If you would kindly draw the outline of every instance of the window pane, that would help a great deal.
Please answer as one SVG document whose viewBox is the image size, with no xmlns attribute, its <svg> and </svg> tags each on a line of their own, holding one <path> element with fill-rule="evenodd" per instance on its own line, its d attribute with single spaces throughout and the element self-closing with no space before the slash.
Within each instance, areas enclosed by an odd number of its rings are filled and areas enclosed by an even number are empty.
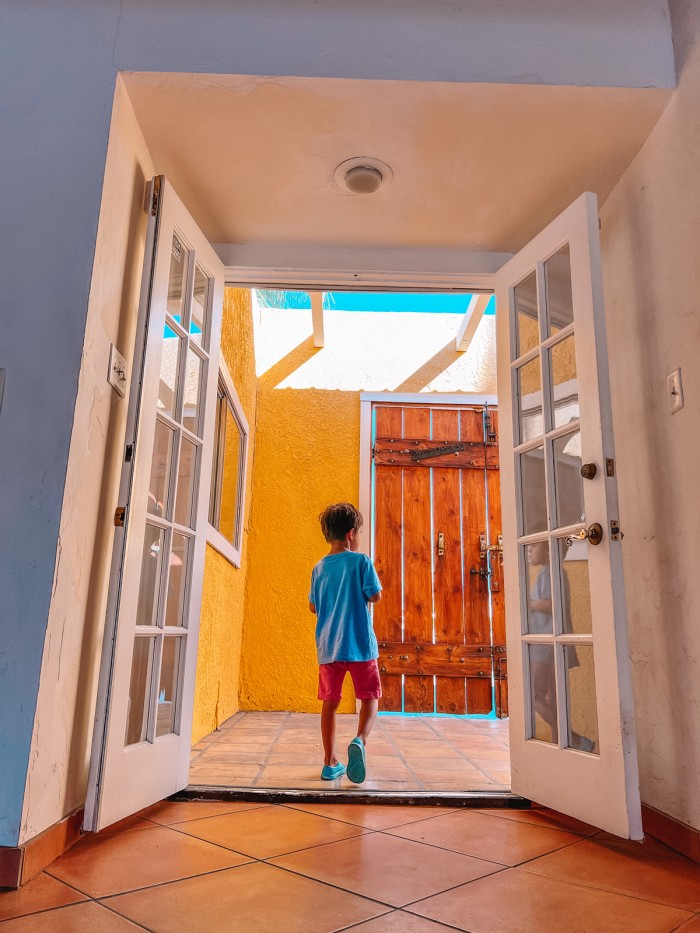
<svg viewBox="0 0 700 933">
<path fill-rule="evenodd" d="M 519 418 L 519 443 L 525 443 L 544 434 L 544 426 L 542 408 L 542 389 L 540 359 L 539 357 L 517 369 L 518 414 Z"/>
<path fill-rule="evenodd" d="M 553 443 L 555 482 L 557 506 L 558 527 L 564 527 L 581 522 L 585 520 L 585 513 L 583 495 L 583 479 L 581 475 L 581 442 L 580 431 L 557 438 Z"/>
<path fill-rule="evenodd" d="M 125 737 L 125 745 L 131 745 L 146 741 L 148 732 L 148 720 L 150 687 L 152 683 L 154 650 L 156 641 L 155 637 L 141 637 L 137 636 L 134 641 L 127 713 L 127 721 Z"/>
<path fill-rule="evenodd" d="M 520 455 L 521 486 L 522 496 L 522 535 L 538 533 L 547 527 L 547 513 L 544 460 L 544 448 L 541 446 Z"/>
<path fill-rule="evenodd" d="M 186 626 L 188 620 L 184 617 L 186 584 L 188 579 L 188 562 L 190 538 L 178 533 L 174 532 L 172 538 L 172 544 L 170 558 L 169 574 L 165 614 L 165 626 Z"/>
<path fill-rule="evenodd" d="M 195 472 L 198 447 L 184 437 L 182 437 L 177 479 L 177 488 L 174 521 L 179 524 L 189 527 L 194 527 L 194 510 Z"/>
<path fill-rule="evenodd" d="M 554 427 L 560 427 L 580 417 L 575 352 L 575 339 L 572 335 L 555 345 L 550 352 L 550 360 L 552 379 L 552 403 Z"/>
<path fill-rule="evenodd" d="M 157 404 L 158 410 L 171 417 L 175 417 L 176 389 L 179 365 L 181 341 L 179 337 L 166 321 L 164 332 L 161 360 L 160 378 Z"/>
<path fill-rule="evenodd" d="M 539 333 L 537 309 L 536 274 L 535 271 L 515 287 L 515 309 L 517 324 L 517 343 L 516 358 L 520 357 L 539 344 Z"/>
<path fill-rule="evenodd" d="M 162 422 L 157 419 L 155 431 L 148 500 L 148 512 L 161 517 L 165 516 L 167 504 L 174 432 Z"/>
<path fill-rule="evenodd" d="M 554 646 L 550 644 L 536 645 L 528 644 L 530 679 L 530 697 L 533 728 L 531 737 L 546 742 L 558 744 L 558 736 L 555 675 L 554 660 Z"/>
<path fill-rule="evenodd" d="M 182 422 L 185 428 L 198 436 L 201 436 L 200 417 L 200 389 L 203 383 L 202 375 L 203 361 L 192 349 L 188 350 L 184 394 L 183 418 Z"/>
<path fill-rule="evenodd" d="M 164 531 L 150 524 L 146 524 L 142 554 L 141 572 L 136 615 L 136 625 L 156 625 L 158 610 L 164 537 Z"/>
<path fill-rule="evenodd" d="M 178 323 L 182 323 L 182 317 L 185 292 L 185 283 L 187 264 L 187 251 L 178 238 L 174 233 L 172 241 L 166 310 Z"/>
<path fill-rule="evenodd" d="M 240 492 L 239 486 L 242 449 L 242 438 L 239 426 L 230 408 L 226 403 L 225 412 L 225 432 L 223 466 L 221 488 L 219 530 L 234 546 L 238 547 L 237 534 L 239 500 Z"/>
<path fill-rule="evenodd" d="M 593 645 L 574 646 L 564 645 L 567 683 L 568 746 L 574 749 L 599 754 L 598 739 L 598 726 Z"/>
<path fill-rule="evenodd" d="M 177 705 L 177 687 L 179 679 L 179 669 L 183 638 L 179 636 L 166 636 L 163 641 L 163 649 L 158 696 L 156 726 L 156 737 L 175 732 L 175 716 Z"/>
<path fill-rule="evenodd" d="M 206 348 L 208 344 L 207 335 L 207 323 L 208 301 L 210 282 L 198 264 L 195 267 L 193 296 L 189 330 L 192 341 Z"/>
<path fill-rule="evenodd" d="M 573 308 L 570 259 L 568 243 L 565 247 L 547 261 L 544 266 L 547 294 L 547 302 L 549 329 L 549 336 L 553 335 L 573 321 Z"/>
<path fill-rule="evenodd" d="M 562 606 L 562 631 L 567 634 L 592 634 L 592 617 L 588 562 L 588 541 L 575 539 L 569 547 L 564 539 L 559 539 L 558 544 L 560 555 Z"/>
<path fill-rule="evenodd" d="M 523 547 L 527 591 L 528 595 L 527 630 L 531 634 L 553 634 L 553 618 L 551 576 L 549 554 L 549 542 L 546 540 Z"/>
</svg>

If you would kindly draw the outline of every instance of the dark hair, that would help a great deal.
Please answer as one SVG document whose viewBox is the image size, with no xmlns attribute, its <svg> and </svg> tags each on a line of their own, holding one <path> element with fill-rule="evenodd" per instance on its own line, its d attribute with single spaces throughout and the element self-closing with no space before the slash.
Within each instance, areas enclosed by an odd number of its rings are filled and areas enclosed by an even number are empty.
<svg viewBox="0 0 700 933">
<path fill-rule="evenodd" d="M 360 512 L 351 503 L 341 502 L 327 507 L 319 517 L 321 528 L 327 542 L 343 540 L 351 530 L 359 530 L 363 523 L 363 518 Z"/>
</svg>

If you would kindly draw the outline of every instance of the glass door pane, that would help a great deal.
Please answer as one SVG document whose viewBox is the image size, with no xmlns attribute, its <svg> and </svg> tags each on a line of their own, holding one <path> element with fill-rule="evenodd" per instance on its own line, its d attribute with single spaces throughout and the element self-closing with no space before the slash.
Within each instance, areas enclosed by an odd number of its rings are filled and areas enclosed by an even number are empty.
<svg viewBox="0 0 700 933">
<path fill-rule="evenodd" d="M 581 658 L 592 658 L 593 645 L 586 560 L 574 560 L 565 538 L 555 538 L 556 529 L 580 525 L 585 521 L 583 463 L 578 391 L 570 257 L 568 245 L 536 268 L 513 290 L 512 319 L 519 355 L 513 362 L 513 406 L 516 417 L 516 459 L 520 493 L 520 559 L 521 591 L 526 594 L 523 640 L 523 657 L 528 673 L 529 738 L 594 754 L 598 745 L 597 722 L 592 718 L 591 705 L 595 706 L 595 681 L 591 666 L 581 665 Z M 541 293 L 536 286 L 539 276 L 545 285 Z M 565 696 L 558 695 L 558 685 L 565 685 Z M 576 727 L 585 722 L 585 733 Z M 576 642 L 566 641 L 575 633 Z M 542 332 L 538 324 L 546 321 Z"/>
<path fill-rule="evenodd" d="M 194 252 L 177 233 L 172 238 L 165 322 L 162 332 L 160 365 L 147 510 L 154 517 L 147 522 L 142 551 L 141 576 L 135 624 L 155 628 L 154 636 L 135 635 L 126 736 L 126 745 L 149 741 L 178 731 L 180 673 L 187 643 L 184 635 L 173 635 L 171 628 L 187 629 L 193 541 L 196 526 L 200 473 L 198 468 L 206 401 L 204 389 L 208 365 L 207 338 L 211 284 Z M 192 529 L 191 533 L 176 530 L 176 526 Z"/>
</svg>

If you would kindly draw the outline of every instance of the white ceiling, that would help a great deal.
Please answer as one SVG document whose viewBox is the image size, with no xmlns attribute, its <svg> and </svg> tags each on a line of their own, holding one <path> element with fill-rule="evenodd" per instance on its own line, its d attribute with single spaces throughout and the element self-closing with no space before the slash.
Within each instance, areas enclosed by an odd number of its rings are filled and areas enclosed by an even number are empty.
<svg viewBox="0 0 700 933">
<path fill-rule="evenodd" d="M 301 78 L 129 73 L 123 77 L 157 169 L 168 177 L 213 243 L 278 244 L 515 251 L 584 190 L 593 190 L 604 201 L 654 125 L 671 91 L 654 89 L 439 83 Z M 353 196 L 335 186 L 332 173 L 341 161 L 356 156 L 372 156 L 387 162 L 393 169 L 393 182 L 372 196 Z"/>
</svg>

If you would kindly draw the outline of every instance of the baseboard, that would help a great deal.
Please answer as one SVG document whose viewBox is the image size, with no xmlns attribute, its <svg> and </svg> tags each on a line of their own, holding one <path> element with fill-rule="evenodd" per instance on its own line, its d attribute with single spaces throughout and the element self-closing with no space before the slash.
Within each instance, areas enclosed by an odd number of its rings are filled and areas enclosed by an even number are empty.
<svg viewBox="0 0 700 933">
<path fill-rule="evenodd" d="M 17 888 L 29 881 L 71 847 L 80 838 L 83 819 L 83 809 L 81 808 L 18 847 L 0 847 L 0 888 Z"/>
<path fill-rule="evenodd" d="M 700 831 L 689 826 L 664 813 L 642 803 L 642 819 L 644 832 L 696 862 L 700 864 Z"/>
</svg>

